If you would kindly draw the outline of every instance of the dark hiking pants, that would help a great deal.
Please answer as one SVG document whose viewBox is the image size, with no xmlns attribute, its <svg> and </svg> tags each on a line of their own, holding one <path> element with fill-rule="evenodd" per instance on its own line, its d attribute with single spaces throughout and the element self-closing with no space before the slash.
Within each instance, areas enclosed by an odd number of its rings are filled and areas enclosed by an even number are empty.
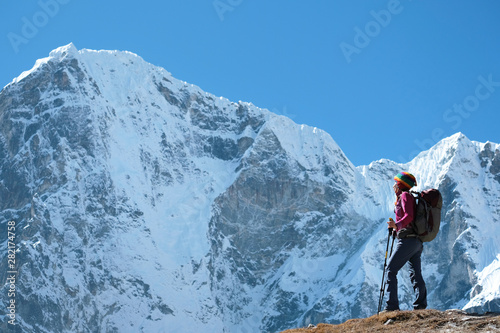
<svg viewBox="0 0 500 333">
<path fill-rule="evenodd" d="M 423 244 L 418 238 L 414 237 L 397 239 L 396 247 L 391 256 L 387 268 L 387 288 L 388 298 L 385 310 L 399 310 L 397 273 L 408 261 L 409 265 L 410 277 L 416 297 L 415 301 L 413 304 L 414 309 L 425 309 L 427 306 L 427 293 L 425 284 L 421 272 L 421 256 L 423 249 Z"/>
</svg>

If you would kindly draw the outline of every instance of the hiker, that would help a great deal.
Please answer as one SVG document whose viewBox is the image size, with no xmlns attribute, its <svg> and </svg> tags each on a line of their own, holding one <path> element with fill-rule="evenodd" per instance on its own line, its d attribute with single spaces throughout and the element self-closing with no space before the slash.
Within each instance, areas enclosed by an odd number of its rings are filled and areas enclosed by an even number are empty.
<svg viewBox="0 0 500 333">
<path fill-rule="evenodd" d="M 393 187 L 395 193 L 397 197 L 395 204 L 395 221 L 392 220 L 388 222 L 388 228 L 393 230 L 396 234 L 397 240 L 396 247 L 389 260 L 387 268 L 387 288 L 388 298 L 384 311 L 392 311 L 399 310 L 397 273 L 408 261 L 409 265 L 410 276 L 416 296 L 413 306 L 414 310 L 427 308 L 427 293 L 425 284 L 421 272 L 421 256 L 423 249 L 423 243 L 417 236 L 411 225 L 415 214 L 415 199 L 409 191 L 412 187 L 417 185 L 416 178 L 411 174 L 406 172 L 402 172 L 394 177 L 395 183 Z"/>
</svg>

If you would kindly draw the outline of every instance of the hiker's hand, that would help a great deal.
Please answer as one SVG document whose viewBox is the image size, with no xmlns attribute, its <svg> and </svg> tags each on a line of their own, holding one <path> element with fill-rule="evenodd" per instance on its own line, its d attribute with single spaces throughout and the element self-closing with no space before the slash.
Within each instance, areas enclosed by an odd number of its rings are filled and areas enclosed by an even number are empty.
<svg viewBox="0 0 500 333">
<path fill-rule="evenodd" d="M 391 219 L 391 220 L 387 222 L 389 230 L 391 228 L 395 230 L 396 230 L 396 225 L 394 221 L 394 220 Z"/>
</svg>

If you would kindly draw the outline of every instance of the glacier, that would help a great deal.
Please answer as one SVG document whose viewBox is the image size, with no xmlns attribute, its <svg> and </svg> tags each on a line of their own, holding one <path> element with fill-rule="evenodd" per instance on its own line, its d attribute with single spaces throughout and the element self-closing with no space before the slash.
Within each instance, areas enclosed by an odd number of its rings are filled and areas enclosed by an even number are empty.
<svg viewBox="0 0 500 333">
<path fill-rule="evenodd" d="M 500 234 L 498 228 L 500 213 L 500 144 L 472 142 L 462 132 L 446 138 L 404 165 L 383 158 L 365 166 L 354 166 L 328 133 L 242 101 L 237 103 L 212 95 L 129 52 L 79 49 L 71 44 L 56 49 L 0 91 L 0 244 L 3 257 L 0 274 L 4 282 L 7 276 L 7 221 L 16 221 L 17 329 L 27 332 L 269 332 L 324 322 L 335 323 L 376 313 L 387 233 L 385 221 L 393 215 L 392 177 L 403 169 L 417 176 L 418 189 L 439 188 L 444 200 L 441 231 L 434 241 L 424 244 L 423 272 L 429 292 L 429 307 L 437 309 L 461 308 L 471 312 L 500 311 Z M 399 275 L 401 308 L 411 308 L 413 293 L 405 268 Z M 8 311 L 0 309 L 2 331 L 12 328 L 7 325 Z M 10 302 L 5 284 L 0 295 L 3 304 Z"/>
</svg>

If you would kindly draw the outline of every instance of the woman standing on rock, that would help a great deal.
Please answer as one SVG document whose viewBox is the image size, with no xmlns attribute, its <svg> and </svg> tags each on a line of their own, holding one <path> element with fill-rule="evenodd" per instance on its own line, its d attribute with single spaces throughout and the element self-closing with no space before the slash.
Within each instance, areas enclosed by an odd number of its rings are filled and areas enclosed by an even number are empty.
<svg viewBox="0 0 500 333">
<path fill-rule="evenodd" d="M 416 205 L 414 196 L 409 191 L 412 187 L 417 185 L 416 178 L 411 174 L 406 172 L 402 172 L 394 177 L 395 183 L 393 187 L 395 193 L 397 197 L 395 204 L 395 212 L 396 220 L 387 222 L 388 228 L 393 229 L 397 234 L 397 241 L 396 248 L 389 260 L 387 268 L 387 288 L 388 298 L 384 311 L 392 311 L 399 310 L 397 272 L 408 262 L 409 263 L 410 277 L 416 296 L 413 306 L 414 309 L 425 309 L 427 306 L 427 293 L 425 284 L 421 272 L 421 256 L 423 249 L 422 241 L 418 238 L 411 224 L 414 218 Z"/>
</svg>

